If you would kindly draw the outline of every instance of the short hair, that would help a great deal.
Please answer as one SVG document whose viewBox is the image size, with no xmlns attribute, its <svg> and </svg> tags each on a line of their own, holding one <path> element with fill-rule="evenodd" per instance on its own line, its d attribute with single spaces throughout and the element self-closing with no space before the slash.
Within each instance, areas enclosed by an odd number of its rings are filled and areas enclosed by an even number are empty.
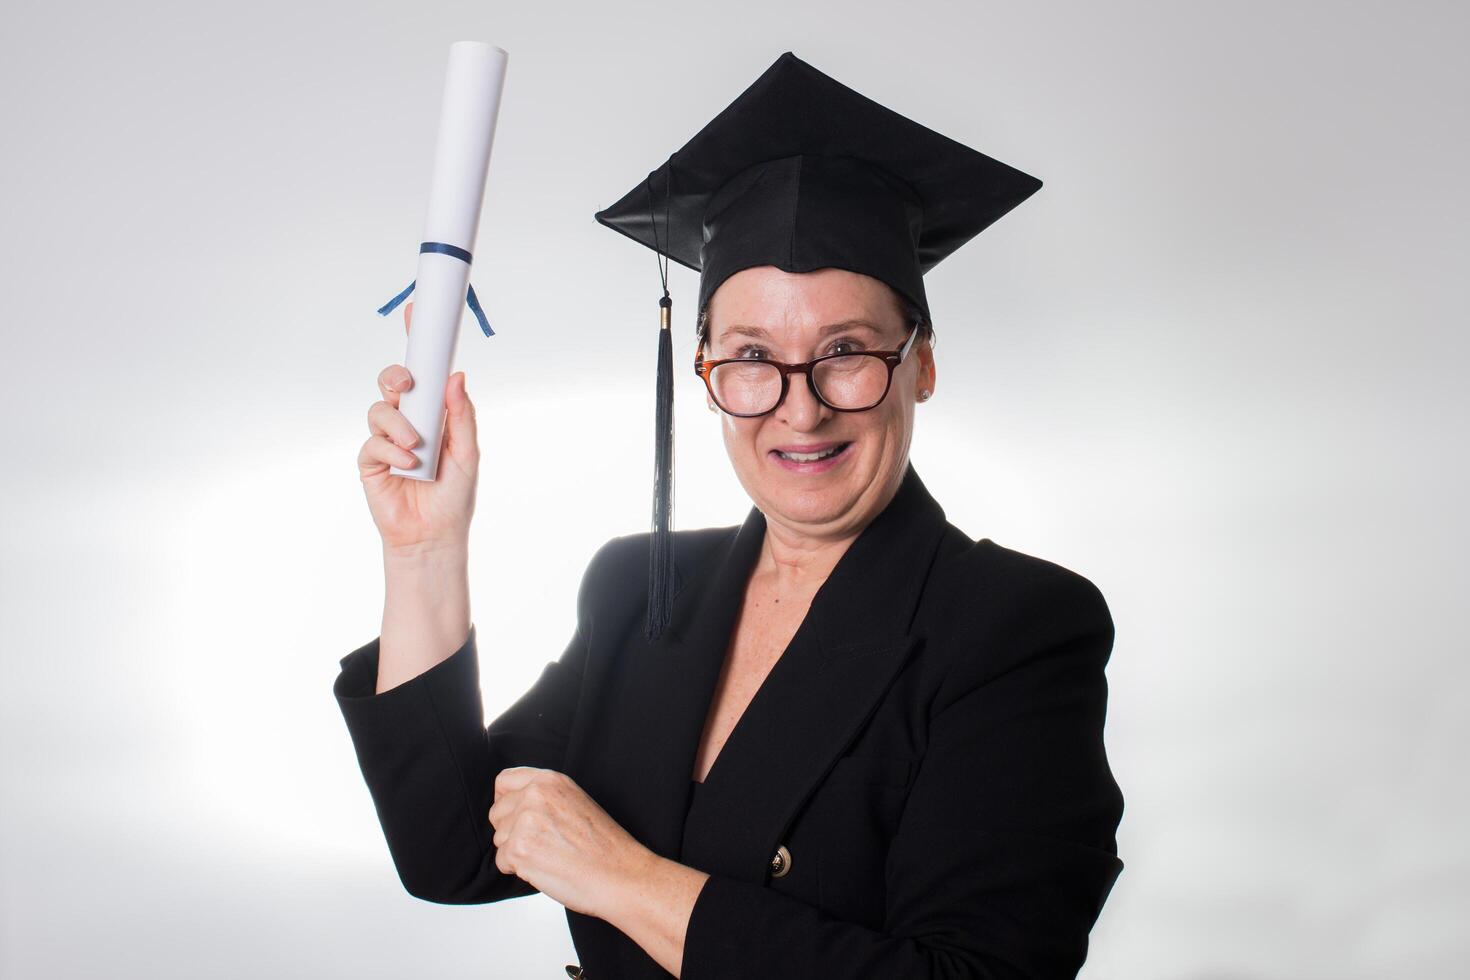
<svg viewBox="0 0 1470 980">
<path fill-rule="evenodd" d="M 919 306 L 890 286 L 889 291 L 895 300 L 898 309 L 906 325 L 918 323 L 919 327 L 916 343 L 927 341 L 932 349 L 935 339 L 935 335 L 932 324 Z M 696 324 L 696 336 L 698 340 L 707 340 L 709 330 L 708 300 L 699 311 Z"/>
</svg>

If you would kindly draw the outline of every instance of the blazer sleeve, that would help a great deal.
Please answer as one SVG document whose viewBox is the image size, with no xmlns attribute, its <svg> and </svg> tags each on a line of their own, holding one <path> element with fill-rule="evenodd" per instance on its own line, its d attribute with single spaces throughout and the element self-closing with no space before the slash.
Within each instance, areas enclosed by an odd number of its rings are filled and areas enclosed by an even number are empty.
<svg viewBox="0 0 1470 980">
<path fill-rule="evenodd" d="M 982 648 L 952 664 L 931 708 L 929 741 L 887 857 L 885 922 L 882 932 L 840 919 L 760 884 L 717 875 L 705 881 L 687 924 L 681 980 L 729 980 L 756 976 L 778 980 L 816 977 L 973 980 L 1074 978 L 1086 958 L 1088 935 L 1123 864 L 1117 859 L 1115 837 L 1123 801 L 1106 760 L 1102 736 L 1107 692 L 1104 671 L 1115 630 L 1104 597 L 1088 579 L 1058 566 L 1059 571 L 1029 590 L 997 629 L 985 631 Z"/>
<path fill-rule="evenodd" d="M 536 893 L 536 889 L 521 878 L 498 870 L 488 813 L 494 797 L 494 780 L 502 768 L 524 765 L 560 769 L 577 707 L 591 626 L 591 597 L 603 546 L 589 564 L 578 591 L 576 630 L 559 658 L 546 664 L 534 685 L 488 726 L 484 726 L 475 629 L 472 625 L 466 642 L 446 660 L 390 690 L 375 694 L 380 637 L 342 657 L 333 689 L 403 888 L 416 897 L 442 904 L 482 904 Z"/>
</svg>

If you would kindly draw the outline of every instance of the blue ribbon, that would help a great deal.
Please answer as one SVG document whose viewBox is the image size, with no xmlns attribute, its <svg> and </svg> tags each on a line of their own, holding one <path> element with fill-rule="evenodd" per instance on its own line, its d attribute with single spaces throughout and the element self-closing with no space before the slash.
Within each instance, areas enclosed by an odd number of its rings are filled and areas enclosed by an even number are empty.
<svg viewBox="0 0 1470 980">
<path fill-rule="evenodd" d="M 423 242 L 419 248 L 420 253 L 437 253 L 449 255 L 462 261 L 469 265 L 472 261 L 472 254 L 467 250 L 450 244 L 437 242 Z M 472 284 L 468 287 L 466 299 L 467 305 L 476 318 L 483 333 L 488 337 L 495 335 L 479 302 Z M 386 316 L 399 306 L 413 291 L 417 282 L 414 279 L 406 288 L 377 310 L 379 315 Z"/>
</svg>

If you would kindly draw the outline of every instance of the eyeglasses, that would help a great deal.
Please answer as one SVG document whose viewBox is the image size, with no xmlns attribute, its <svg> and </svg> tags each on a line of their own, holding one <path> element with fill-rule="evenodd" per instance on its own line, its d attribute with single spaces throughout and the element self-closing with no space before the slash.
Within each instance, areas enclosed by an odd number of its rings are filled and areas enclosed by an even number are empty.
<svg viewBox="0 0 1470 980">
<path fill-rule="evenodd" d="M 700 342 L 695 361 L 695 371 L 704 381 L 711 397 L 721 410 L 732 416 L 747 418 L 768 414 L 780 406 L 788 393 L 790 374 L 805 374 L 812 392 L 819 402 L 835 411 L 854 412 L 869 410 L 883 401 L 889 389 L 894 369 L 903 361 L 915 340 L 919 325 L 915 323 L 902 347 L 897 350 L 866 351 L 824 355 L 803 363 L 786 363 L 769 359 L 729 358 L 706 361 L 703 356 L 704 340 Z"/>
</svg>

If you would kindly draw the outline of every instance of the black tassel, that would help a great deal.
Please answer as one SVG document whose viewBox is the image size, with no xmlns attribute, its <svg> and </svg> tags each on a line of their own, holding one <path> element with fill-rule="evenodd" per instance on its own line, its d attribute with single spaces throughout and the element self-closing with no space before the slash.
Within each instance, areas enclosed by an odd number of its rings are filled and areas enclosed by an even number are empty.
<svg viewBox="0 0 1470 980">
<path fill-rule="evenodd" d="M 645 635 L 650 640 L 657 639 L 667 627 L 671 619 L 673 596 L 672 512 L 673 480 L 673 379 L 671 325 L 671 299 L 666 293 L 660 300 L 660 323 L 656 386 L 655 482 L 650 557 L 649 597 Z"/>
</svg>

